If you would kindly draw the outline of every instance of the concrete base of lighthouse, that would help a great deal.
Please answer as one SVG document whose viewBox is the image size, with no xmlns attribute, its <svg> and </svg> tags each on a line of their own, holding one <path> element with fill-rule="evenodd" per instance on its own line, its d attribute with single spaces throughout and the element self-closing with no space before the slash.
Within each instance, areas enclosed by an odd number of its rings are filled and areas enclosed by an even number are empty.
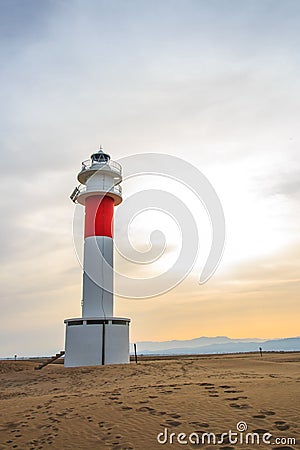
<svg viewBox="0 0 300 450">
<path fill-rule="evenodd" d="M 65 319 L 66 327 L 65 354 L 65 359 L 64 363 L 65 367 L 93 366 L 111 364 L 118 364 L 129 363 L 129 327 L 130 319 L 126 318 L 108 317 L 86 317 L 82 318 Z"/>
</svg>

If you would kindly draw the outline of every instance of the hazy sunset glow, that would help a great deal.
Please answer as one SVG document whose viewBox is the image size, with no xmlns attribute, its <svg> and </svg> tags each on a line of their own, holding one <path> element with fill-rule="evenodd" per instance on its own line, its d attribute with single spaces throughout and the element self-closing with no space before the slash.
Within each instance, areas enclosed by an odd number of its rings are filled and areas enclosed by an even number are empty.
<svg viewBox="0 0 300 450">
<path fill-rule="evenodd" d="M 75 185 L 80 163 L 102 144 L 114 160 L 128 155 L 149 152 L 164 153 L 185 159 L 198 168 L 212 183 L 223 205 L 226 221 L 226 246 L 224 256 L 216 273 L 206 284 L 199 286 L 198 280 L 210 247 L 210 224 L 204 208 L 194 195 L 174 181 L 154 176 L 123 182 L 124 197 L 142 189 L 154 187 L 166 190 L 183 199 L 196 220 L 200 239 L 199 256 L 191 273 L 183 283 L 164 295 L 146 300 L 116 298 L 116 314 L 132 318 L 131 341 L 177 339 L 223 335 L 234 338 L 251 337 L 269 338 L 299 336 L 300 248 L 299 224 L 300 163 L 299 140 L 300 83 L 299 72 L 299 27 L 300 5 L 298 1 L 207 1 L 202 0 L 150 2 L 60 1 L 16 1 L 2 0 L 0 5 L 1 35 L 1 165 L 2 186 L 1 255 L 1 356 L 49 354 L 64 347 L 64 318 L 80 316 L 81 288 L 81 269 L 74 250 L 72 234 L 74 206 L 68 197 Z M 116 257 L 116 269 L 135 276 L 149 277 L 170 267 L 180 248 L 180 229 L 161 211 L 148 211 L 133 220 L 130 236 L 133 246 L 142 251 L 147 248 L 150 232 L 160 223 L 168 244 L 166 255 L 157 264 L 135 268 Z M 122 224 L 116 223 L 116 233 L 122 233 Z"/>
</svg>

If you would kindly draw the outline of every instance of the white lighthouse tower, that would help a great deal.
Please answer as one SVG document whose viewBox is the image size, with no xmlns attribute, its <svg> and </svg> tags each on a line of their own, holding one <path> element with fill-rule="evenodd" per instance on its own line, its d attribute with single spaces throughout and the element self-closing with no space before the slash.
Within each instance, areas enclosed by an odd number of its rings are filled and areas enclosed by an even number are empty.
<svg viewBox="0 0 300 450">
<path fill-rule="evenodd" d="M 113 306 L 113 220 L 114 206 L 122 203 L 122 192 L 120 184 L 122 180 L 122 169 L 119 164 L 111 160 L 109 155 L 100 147 L 99 151 L 91 155 L 91 159 L 82 163 L 82 168 L 77 177 L 81 185 L 75 188 L 71 196 L 72 201 L 85 206 L 84 242 L 83 292 L 82 303 L 82 317 L 66 319 L 65 367 L 129 363 L 129 327 L 130 319 L 114 317 Z"/>
</svg>

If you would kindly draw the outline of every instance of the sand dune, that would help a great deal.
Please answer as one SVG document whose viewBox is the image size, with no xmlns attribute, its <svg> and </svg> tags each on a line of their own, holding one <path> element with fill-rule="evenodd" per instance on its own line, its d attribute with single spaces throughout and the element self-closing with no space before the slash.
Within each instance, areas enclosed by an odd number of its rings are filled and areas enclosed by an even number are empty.
<svg viewBox="0 0 300 450">
<path fill-rule="evenodd" d="M 0 449 L 14 448 L 27 450 L 46 449 L 136 449 L 177 448 L 232 449 L 300 449 L 299 443 L 282 441 L 275 444 L 275 438 L 299 438 L 299 393 L 300 383 L 299 371 L 300 353 L 281 354 L 265 354 L 262 359 L 259 355 L 228 355 L 152 360 L 130 365 L 65 369 L 62 365 L 51 365 L 38 372 L 33 369 L 36 363 L 19 361 L 13 362 L 3 361 L 0 365 L 1 387 L 1 408 Z M 270 444 L 231 444 L 228 436 L 223 437 L 223 442 L 209 445 L 206 437 L 203 444 L 195 445 L 190 442 L 183 444 L 177 443 L 178 433 L 185 433 L 186 438 L 181 435 L 181 440 L 190 439 L 195 443 L 195 433 L 201 437 L 205 433 L 214 433 L 220 442 L 222 432 L 237 431 L 237 422 L 245 422 L 249 428 L 237 437 L 245 439 L 246 432 L 255 432 L 260 438 L 267 433 L 271 433 Z M 161 442 L 173 432 L 173 444 L 159 444 L 156 438 L 159 433 Z"/>
</svg>

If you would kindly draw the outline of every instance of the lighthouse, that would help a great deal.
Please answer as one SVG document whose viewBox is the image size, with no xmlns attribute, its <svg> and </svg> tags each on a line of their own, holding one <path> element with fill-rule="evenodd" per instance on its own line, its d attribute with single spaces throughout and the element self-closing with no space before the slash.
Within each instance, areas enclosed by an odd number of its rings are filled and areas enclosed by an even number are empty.
<svg viewBox="0 0 300 450">
<path fill-rule="evenodd" d="M 99 151 L 92 154 L 89 160 L 84 161 L 77 177 L 80 185 L 74 189 L 70 197 L 73 202 L 81 204 L 85 208 L 82 301 L 82 317 L 66 319 L 65 358 L 64 366 L 66 367 L 129 363 L 129 318 L 114 317 L 113 274 L 113 223 L 114 207 L 122 203 L 122 190 L 120 184 L 122 180 L 122 167 L 116 162 L 111 160 L 110 156 L 100 147 Z"/>
</svg>

